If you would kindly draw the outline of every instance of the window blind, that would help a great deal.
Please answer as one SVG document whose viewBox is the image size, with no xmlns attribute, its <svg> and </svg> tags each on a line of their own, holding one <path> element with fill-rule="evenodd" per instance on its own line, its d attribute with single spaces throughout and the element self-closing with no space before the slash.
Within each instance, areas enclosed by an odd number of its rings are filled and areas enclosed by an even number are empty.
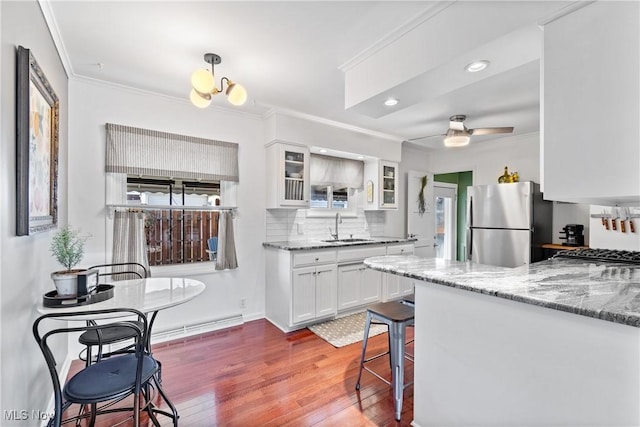
<svg viewBox="0 0 640 427">
<path fill-rule="evenodd" d="M 139 128 L 115 124 L 106 123 L 106 172 L 173 177 L 179 178 L 230 181 L 239 181 L 238 162 L 238 144 Z"/>
<path fill-rule="evenodd" d="M 311 154 L 310 159 L 310 183 L 313 185 L 330 185 L 336 188 L 343 188 L 347 187 L 357 189 L 363 187 L 364 164 L 362 161 L 315 154 Z"/>
</svg>

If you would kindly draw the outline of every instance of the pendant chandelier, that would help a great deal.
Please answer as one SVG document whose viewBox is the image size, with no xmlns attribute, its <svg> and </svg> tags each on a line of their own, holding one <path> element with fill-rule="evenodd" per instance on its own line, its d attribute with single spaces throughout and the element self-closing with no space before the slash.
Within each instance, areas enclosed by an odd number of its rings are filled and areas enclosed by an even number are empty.
<svg viewBox="0 0 640 427">
<path fill-rule="evenodd" d="M 220 78 L 220 87 L 216 87 L 216 78 L 214 72 L 214 66 L 221 63 L 221 57 L 213 53 L 206 53 L 204 56 L 204 61 L 211 65 L 211 70 L 203 69 L 196 70 L 192 75 L 191 79 L 192 89 L 190 95 L 190 100 L 196 107 L 205 108 L 209 106 L 213 96 L 224 91 L 227 98 L 230 103 L 236 106 L 243 105 L 247 99 L 247 93 L 245 89 L 242 85 L 235 83 L 226 77 Z M 226 91 L 224 87 L 226 81 Z"/>
</svg>

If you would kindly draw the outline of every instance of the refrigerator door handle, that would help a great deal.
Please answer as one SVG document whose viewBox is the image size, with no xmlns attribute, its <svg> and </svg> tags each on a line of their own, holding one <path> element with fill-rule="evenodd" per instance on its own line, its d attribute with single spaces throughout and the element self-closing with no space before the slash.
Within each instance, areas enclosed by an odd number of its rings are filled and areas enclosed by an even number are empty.
<svg viewBox="0 0 640 427">
<path fill-rule="evenodd" d="M 471 237 L 473 230 L 470 228 L 467 229 L 466 239 L 467 255 L 466 260 L 471 262 L 472 258 L 472 235 Z"/>
<path fill-rule="evenodd" d="M 468 209 L 467 216 L 469 227 L 473 227 L 473 196 L 470 195 L 469 198 Z"/>
</svg>

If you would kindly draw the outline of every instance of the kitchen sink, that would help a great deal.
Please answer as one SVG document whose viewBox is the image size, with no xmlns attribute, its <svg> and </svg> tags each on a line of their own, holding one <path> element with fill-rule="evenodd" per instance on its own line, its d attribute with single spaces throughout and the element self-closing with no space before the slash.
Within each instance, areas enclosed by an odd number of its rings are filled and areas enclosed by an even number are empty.
<svg viewBox="0 0 640 427">
<path fill-rule="evenodd" d="M 344 239 L 340 239 L 322 240 L 323 242 L 332 243 L 346 243 L 361 242 L 365 242 L 372 241 L 371 239 L 355 238 L 346 238 Z"/>
</svg>

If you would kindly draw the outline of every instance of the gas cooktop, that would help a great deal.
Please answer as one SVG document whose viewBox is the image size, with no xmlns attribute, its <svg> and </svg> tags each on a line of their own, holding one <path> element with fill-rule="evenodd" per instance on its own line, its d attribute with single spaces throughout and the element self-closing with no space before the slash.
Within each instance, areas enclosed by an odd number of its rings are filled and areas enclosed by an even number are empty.
<svg viewBox="0 0 640 427">
<path fill-rule="evenodd" d="M 568 250 L 559 252 L 554 255 L 553 258 L 565 258 L 589 260 L 595 261 L 614 262 L 636 264 L 640 264 L 640 251 L 611 250 L 607 249 L 594 249 L 588 248 L 584 249 Z"/>
</svg>

